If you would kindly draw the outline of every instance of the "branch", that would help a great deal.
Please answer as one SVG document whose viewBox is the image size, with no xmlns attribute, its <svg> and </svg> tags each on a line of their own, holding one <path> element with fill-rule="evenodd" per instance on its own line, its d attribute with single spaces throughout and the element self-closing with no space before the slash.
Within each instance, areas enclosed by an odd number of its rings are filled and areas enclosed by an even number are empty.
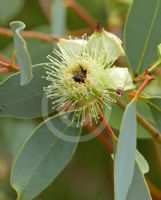
<svg viewBox="0 0 161 200">
<path fill-rule="evenodd" d="M 87 11 L 74 0 L 64 0 L 64 1 L 66 4 L 68 6 L 78 14 L 93 30 L 95 30 L 96 26 L 96 20 L 91 17 Z"/>
<path fill-rule="evenodd" d="M 43 11 L 49 22 L 51 21 L 51 7 L 52 3 L 51 0 L 44 0 L 46 1 L 42 0 L 39 0 L 39 3 Z"/>
<path fill-rule="evenodd" d="M 9 70 L 5 68 L 4 69 L 0 69 L 0 74 L 5 74 L 9 73 Z M 1 62 L 0 64 L 1 66 Z"/>
<path fill-rule="evenodd" d="M 98 128 L 94 126 L 93 127 L 89 125 L 86 125 L 86 128 L 91 131 L 95 134 L 96 134 L 98 138 L 106 147 L 109 152 L 112 152 L 112 148 L 113 150 L 112 145 L 106 137 L 96 129 Z"/>
<path fill-rule="evenodd" d="M 133 99 L 134 101 L 138 99 L 139 97 L 139 96 L 148 84 L 153 80 L 154 80 L 154 77 L 151 76 L 147 74 L 147 75 L 142 78 L 144 78 L 144 82 L 141 84 L 136 93 Z"/>
<path fill-rule="evenodd" d="M 9 73 L 12 72 L 18 72 L 20 70 L 18 66 L 16 65 L 15 64 L 15 60 L 16 54 L 13 50 L 11 61 L 4 59 L 0 54 L 0 66 L 5 67 L 1 69 L 0 68 L 0 73 L 3 74 Z"/>
<path fill-rule="evenodd" d="M 115 142 L 118 140 L 114 133 L 112 129 L 106 120 L 104 116 L 101 120 L 101 122 L 103 125 L 106 131 L 109 135 L 114 143 Z"/>
<path fill-rule="evenodd" d="M 58 37 L 53 36 L 49 34 L 42 33 L 34 31 L 23 31 L 22 36 L 25 38 L 27 38 L 39 40 L 45 42 L 49 42 L 53 43 L 58 42 L 60 38 Z M 11 37 L 13 36 L 13 32 L 9 29 L 0 27 L 0 35 L 2 36 Z"/>
<path fill-rule="evenodd" d="M 150 192 L 152 196 L 155 200 L 161 200 L 161 190 L 152 183 L 151 180 L 146 178 L 146 180 L 148 184 L 150 191 Z"/>
</svg>

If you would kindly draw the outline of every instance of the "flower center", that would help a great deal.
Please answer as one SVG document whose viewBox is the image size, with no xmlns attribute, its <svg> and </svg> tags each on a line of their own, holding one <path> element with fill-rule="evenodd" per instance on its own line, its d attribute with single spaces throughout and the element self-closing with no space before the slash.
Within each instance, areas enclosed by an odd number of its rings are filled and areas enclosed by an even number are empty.
<svg viewBox="0 0 161 200">
<path fill-rule="evenodd" d="M 78 71 L 73 72 L 73 80 L 78 83 L 85 83 L 85 81 L 87 77 L 87 69 L 84 69 L 80 64 L 79 67 Z"/>
</svg>

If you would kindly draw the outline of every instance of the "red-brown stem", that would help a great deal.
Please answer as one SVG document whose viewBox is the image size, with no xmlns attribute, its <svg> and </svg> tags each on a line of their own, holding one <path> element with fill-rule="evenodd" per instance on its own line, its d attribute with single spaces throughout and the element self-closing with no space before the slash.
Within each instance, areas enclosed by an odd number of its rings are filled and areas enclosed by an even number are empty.
<svg viewBox="0 0 161 200">
<path fill-rule="evenodd" d="M 49 12 L 51 8 L 52 2 L 51 0 L 44 0 L 46 1 L 42 0 L 39 0 L 39 3 L 43 11 L 49 22 L 51 21 L 51 12 Z"/>
<path fill-rule="evenodd" d="M 64 0 L 65 3 L 74 11 L 90 26 L 94 31 L 95 29 L 96 25 L 96 21 L 92 18 L 94 17 L 91 17 L 87 11 L 74 0 Z"/>
<path fill-rule="evenodd" d="M 39 40 L 45 42 L 50 42 L 54 43 L 59 41 L 59 39 L 61 38 L 57 37 L 47 34 L 33 31 L 23 31 L 22 36 L 25 38 L 27 38 Z M 9 29 L 0 27 L 0 35 L 8 37 L 12 37 L 13 36 L 13 32 Z"/>
<path fill-rule="evenodd" d="M 111 138 L 113 142 L 116 142 L 117 140 L 117 138 L 114 133 L 112 129 L 104 117 L 101 119 L 101 121 L 105 129 Z"/>
<path fill-rule="evenodd" d="M 14 64 L 15 60 L 16 53 L 13 51 L 11 61 L 4 61 L 6 59 L 3 59 L 3 57 L 0 58 L 4 60 L 2 61 L 0 59 L 0 66 L 4 67 L 4 69 L 0 69 L 0 73 L 5 73 L 14 72 L 12 71 L 18 72 L 19 71 L 19 67 Z"/>
<path fill-rule="evenodd" d="M 146 180 L 148 184 L 150 191 L 150 192 L 152 196 L 155 200 L 161 200 L 161 191 L 157 186 L 156 188 L 156 184 L 155 186 L 151 181 L 151 180 L 146 178 Z"/>
<path fill-rule="evenodd" d="M 98 137 L 101 142 L 104 143 L 104 144 L 110 152 L 112 152 L 112 148 L 113 150 L 112 145 L 103 134 L 99 134 Z"/>
<path fill-rule="evenodd" d="M 106 147 L 109 152 L 112 152 L 113 147 L 112 146 L 112 145 L 108 139 L 101 133 L 99 131 L 97 128 L 98 127 L 87 125 L 86 124 L 86 128 L 87 128 L 95 134 L 96 134 L 98 138 Z"/>
<path fill-rule="evenodd" d="M 6 68 L 10 71 L 14 71 L 18 72 L 20 70 L 18 66 L 7 63 L 0 61 L 0 65 Z"/>
<path fill-rule="evenodd" d="M 23 31 L 22 36 L 27 39 L 31 39 L 38 40 L 44 42 L 51 43 L 55 43 L 57 42 L 62 38 L 43 33 L 32 31 Z M 70 31 L 71 35 L 78 36 L 82 36 L 84 33 L 91 34 L 92 32 L 91 28 L 87 27 L 88 28 L 81 29 L 74 31 Z M 11 37 L 13 36 L 13 32 L 9 29 L 0 27 L 0 36 Z M 67 38 L 67 36 L 62 37 L 65 38 Z"/>
<path fill-rule="evenodd" d="M 154 80 L 154 77 L 150 76 L 151 75 L 146 75 L 146 77 L 144 78 L 146 78 L 139 88 L 138 89 L 135 95 L 133 100 L 137 100 L 139 96 L 147 85 L 153 80 Z"/>
<path fill-rule="evenodd" d="M 10 67 L 9 66 L 9 64 L 4 62 L 0 60 L 0 66 L 2 66 L 6 68 Z"/>
<path fill-rule="evenodd" d="M 9 69 L 5 68 L 4 69 L 0 69 L 0 74 L 5 74 L 9 73 Z"/>
</svg>

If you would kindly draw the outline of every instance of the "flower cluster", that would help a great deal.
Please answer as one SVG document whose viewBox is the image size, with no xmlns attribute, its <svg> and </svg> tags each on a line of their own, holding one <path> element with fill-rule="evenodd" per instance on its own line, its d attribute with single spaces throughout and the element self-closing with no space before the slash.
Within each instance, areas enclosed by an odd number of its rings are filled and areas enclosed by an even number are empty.
<svg viewBox="0 0 161 200">
<path fill-rule="evenodd" d="M 121 96 L 124 91 L 134 88 L 131 77 L 127 68 L 122 68 L 113 66 L 117 58 L 124 55 L 124 51 L 121 45 L 121 40 L 116 36 L 102 29 L 102 30 L 94 32 L 90 37 L 82 37 L 82 39 L 61 39 L 58 43 L 59 50 L 53 50 L 53 56 L 49 55 L 47 56 L 51 63 L 46 66 L 46 78 L 49 82 L 49 86 L 44 88 L 47 97 L 53 99 L 53 109 L 69 114 L 71 110 L 74 111 L 73 120 L 77 119 L 77 122 L 83 124 L 84 121 L 88 119 L 92 125 L 93 120 L 98 123 L 99 117 L 103 115 L 103 110 L 102 106 L 103 104 L 110 108 L 111 102 L 116 102 L 119 96 Z"/>
</svg>

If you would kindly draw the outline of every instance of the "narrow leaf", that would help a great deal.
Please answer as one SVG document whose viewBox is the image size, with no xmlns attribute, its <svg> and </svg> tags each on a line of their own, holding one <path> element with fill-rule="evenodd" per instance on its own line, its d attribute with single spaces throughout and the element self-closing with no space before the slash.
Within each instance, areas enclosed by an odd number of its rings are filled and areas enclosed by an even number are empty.
<svg viewBox="0 0 161 200">
<path fill-rule="evenodd" d="M 17 191 L 18 195 L 18 200 L 28 200 L 32 199 L 38 195 L 42 191 L 56 178 L 68 163 L 71 159 L 76 149 L 81 131 L 81 128 L 76 128 L 73 122 L 69 122 L 66 120 L 64 124 L 65 117 L 64 119 L 61 114 L 48 119 L 44 122 L 39 125 L 25 144 L 16 159 L 12 170 L 11 179 L 11 184 L 13 188 Z"/>
<path fill-rule="evenodd" d="M 137 150 L 136 153 L 136 161 L 142 173 L 144 174 L 149 172 L 149 166 L 147 162 L 141 153 Z M 114 160 L 114 154 L 111 154 L 112 159 Z"/>
<path fill-rule="evenodd" d="M 2 24 L 7 23 L 8 23 L 8 21 L 12 19 L 16 14 L 17 16 L 18 11 L 19 13 L 21 9 L 22 9 L 25 2 L 21 0 L 16 0 L 12 1 L 8 0 L 1 0 L 0 3 L 0 22 L 2 27 Z"/>
<path fill-rule="evenodd" d="M 134 169 L 136 153 L 136 141 L 137 133 L 136 112 L 136 106 L 134 102 L 131 102 L 127 107 L 124 113 L 120 131 L 119 139 L 116 152 L 114 166 L 114 172 L 115 192 L 115 200 L 125 200 L 131 183 L 132 181 Z"/>
<path fill-rule="evenodd" d="M 144 176 L 141 172 L 141 170 L 140 170 L 138 165 L 136 163 L 135 166 L 134 174 L 133 178 L 132 183 L 129 190 L 126 200 L 152 200 L 150 193 L 145 180 Z"/>
<path fill-rule="evenodd" d="M 139 73 L 144 71 L 146 67 L 150 66 L 152 63 L 156 62 L 158 56 L 157 53 L 157 47 L 161 42 L 161 36 L 160 38 L 161 32 L 160 20 L 161 18 L 161 1 L 159 0 L 134 0 L 128 16 L 124 35 L 125 39 L 125 46 L 129 63 L 135 73 Z"/>
<path fill-rule="evenodd" d="M 52 20 L 52 34 L 60 36 L 64 35 L 66 31 L 66 8 L 65 4 L 63 0 L 52 0 L 52 16 L 53 14 L 52 18 L 53 22 Z"/>
<path fill-rule="evenodd" d="M 149 172 L 149 166 L 147 162 L 141 153 L 137 150 L 136 153 L 136 161 L 142 173 L 145 174 Z"/>
<path fill-rule="evenodd" d="M 2 83 L 0 85 L 0 116 L 9 116 L 26 119 L 37 118 L 43 116 L 42 107 L 47 107 L 48 113 L 50 113 L 54 110 L 52 110 L 51 102 L 49 99 L 48 105 L 43 103 L 43 101 L 41 100 L 45 98 L 43 88 L 44 87 L 48 85 L 48 82 L 44 79 L 41 77 L 46 74 L 44 68 L 42 63 L 42 66 L 33 67 L 33 73 L 34 77 L 28 85 L 20 86 L 19 83 L 20 73 L 11 76 Z"/>
<path fill-rule="evenodd" d="M 25 28 L 25 24 L 24 23 L 19 21 L 15 21 L 10 23 L 11 28 L 14 34 L 14 51 L 16 52 L 16 56 L 18 64 L 20 67 L 21 77 L 20 81 L 20 85 L 24 85 L 29 83 L 32 78 L 32 72 L 30 56 L 27 49 L 27 45 L 25 41 L 22 36 L 23 29 Z"/>
</svg>

